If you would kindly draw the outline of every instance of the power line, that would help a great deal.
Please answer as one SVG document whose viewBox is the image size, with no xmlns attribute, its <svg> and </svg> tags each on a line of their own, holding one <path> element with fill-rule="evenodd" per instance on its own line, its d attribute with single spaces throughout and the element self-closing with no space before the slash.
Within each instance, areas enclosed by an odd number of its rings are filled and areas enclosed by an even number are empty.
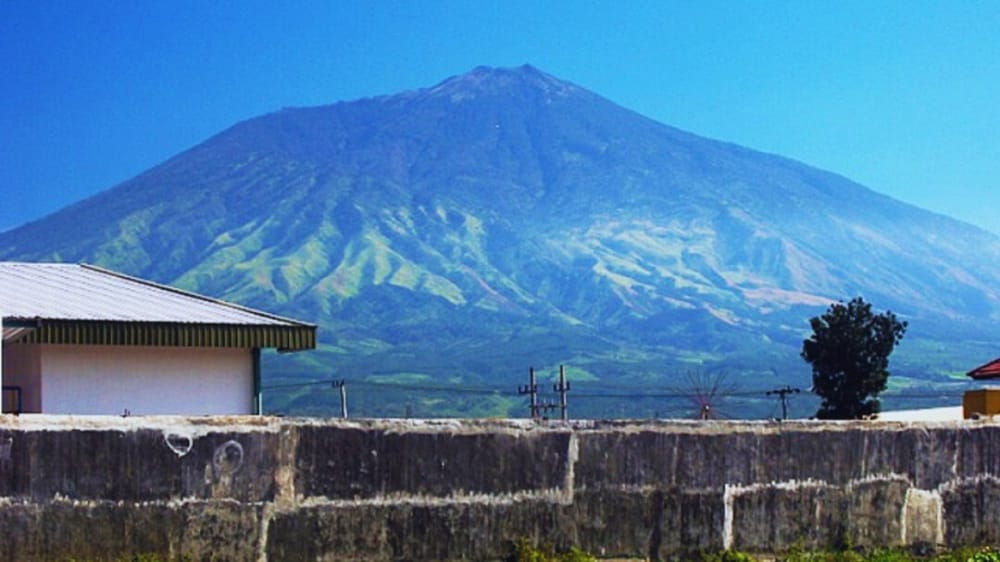
<svg viewBox="0 0 1000 562">
<path fill-rule="evenodd" d="M 794 388 L 788 385 L 785 386 L 785 387 L 773 390 L 767 391 L 766 395 L 778 395 L 779 397 L 782 409 L 782 420 L 787 419 L 788 415 L 787 402 L 788 404 L 788 395 L 792 394 L 796 394 L 802 391 L 798 388 Z"/>
<path fill-rule="evenodd" d="M 411 383 L 402 383 L 383 381 L 362 380 L 350 380 L 351 386 L 362 387 L 375 387 L 408 390 L 438 392 L 459 392 L 471 394 L 499 394 L 507 392 L 504 387 L 496 387 L 461 385 L 427 385 Z M 321 379 L 323 380 L 307 381 L 296 383 L 285 383 L 263 386 L 263 390 L 290 388 L 300 388 L 310 386 L 325 386 L 340 382 L 343 379 Z"/>
<path fill-rule="evenodd" d="M 573 381 L 574 396 L 579 399 L 677 399 L 690 398 L 693 391 L 655 385 L 631 385 L 623 386 L 617 382 L 595 381 Z M 423 392 L 440 392 L 461 393 L 473 395 L 508 395 L 512 393 L 508 386 L 496 386 L 457 384 L 444 385 L 358 379 L 349 381 L 353 387 L 370 387 Z M 880 394 L 879 398 L 908 398 L 906 399 L 960 397 L 969 387 L 930 391 L 907 391 L 899 392 L 887 391 Z M 308 381 L 272 384 L 263 386 L 262 390 L 302 388 L 313 386 L 326 386 L 341 382 L 344 379 L 318 379 Z M 744 398 L 757 398 L 777 394 L 775 390 L 756 389 L 756 390 L 722 391 L 715 394 L 716 397 L 733 399 Z M 611 387 L 625 391 L 611 392 L 602 390 Z M 559 393 L 559 383 L 555 383 L 552 388 Z M 567 390 L 569 390 L 570 381 L 564 381 Z M 528 390 L 522 385 L 520 389 Z M 588 392 L 587 386 L 593 389 Z"/>
<path fill-rule="evenodd" d="M 294 383 L 282 383 L 270 385 L 266 385 L 261 387 L 262 390 L 267 390 L 287 388 L 298 388 L 308 386 L 328 385 L 337 382 L 333 379 L 323 379 L 321 380 L 317 380 Z"/>
<path fill-rule="evenodd" d="M 450 404 L 459 408 L 440 412 L 449 416 L 464 412 L 474 415 L 469 405 L 479 400 L 498 401 L 491 407 L 499 407 L 505 412 L 512 412 L 510 400 L 530 393 L 531 387 L 535 386 L 534 404 L 529 406 L 532 419 L 547 418 L 552 410 L 560 409 L 560 419 L 568 419 L 568 403 L 566 396 L 571 382 L 563 378 L 565 390 L 560 392 L 560 383 L 553 383 L 551 392 L 559 393 L 558 400 L 543 399 L 537 381 L 525 387 L 438 383 L 407 381 L 325 379 L 282 383 L 264 386 L 263 390 L 298 389 L 303 391 L 287 394 L 308 409 L 327 402 L 331 398 L 336 402 L 336 391 L 340 389 L 340 416 L 346 417 L 346 385 L 350 384 L 354 389 L 356 415 L 374 409 L 380 412 L 393 411 L 401 397 L 406 397 L 406 418 L 411 416 L 411 400 L 426 403 L 422 408 L 435 408 L 434 404 Z M 614 382 L 598 381 L 572 382 L 576 415 L 588 418 L 613 416 L 634 417 L 642 410 L 657 411 L 656 417 L 690 417 L 690 411 L 681 405 L 698 397 L 697 389 L 685 390 L 654 385 L 631 386 L 623 393 Z M 776 406 L 769 415 L 761 409 L 772 403 L 771 396 L 782 396 L 776 390 L 753 389 L 749 390 L 726 390 L 713 394 L 709 412 L 703 405 L 699 414 L 719 417 L 715 406 L 743 412 L 745 419 L 776 419 Z M 884 401 L 915 400 L 909 407 L 958 404 L 967 387 L 953 388 L 936 391 L 922 391 L 882 392 L 879 397 Z M 786 420 L 792 407 L 782 400 L 781 418 Z M 329 384 L 334 388 L 334 396 L 313 390 Z M 807 403 L 800 403 L 795 416 L 807 415 L 801 408 Z M 397 394 L 383 395 L 384 391 Z"/>
</svg>

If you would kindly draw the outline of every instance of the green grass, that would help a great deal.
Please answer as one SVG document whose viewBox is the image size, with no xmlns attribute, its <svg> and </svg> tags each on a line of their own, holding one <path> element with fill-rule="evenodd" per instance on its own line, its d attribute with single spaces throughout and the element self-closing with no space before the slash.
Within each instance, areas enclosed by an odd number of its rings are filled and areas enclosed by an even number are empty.
<svg viewBox="0 0 1000 562">
<path fill-rule="evenodd" d="M 867 551 L 850 548 L 835 550 L 811 551 L 796 549 L 779 556 L 768 556 L 760 558 L 748 553 L 736 550 L 724 550 L 712 552 L 703 552 L 693 557 L 676 559 L 694 562 L 755 562 L 767 560 L 778 562 L 1000 562 L 1000 551 L 990 546 L 982 547 L 965 547 L 935 552 L 931 551 L 921 552 L 917 549 L 893 548 L 876 549 Z M 599 558 L 574 546 L 559 551 L 549 544 L 536 545 L 525 539 L 521 539 L 514 543 L 513 554 L 508 558 L 508 562 L 596 562 Z"/>
<path fill-rule="evenodd" d="M 596 562 L 597 560 L 594 556 L 575 547 L 571 547 L 567 550 L 557 552 L 552 545 L 544 545 L 538 546 L 533 544 L 526 539 L 521 539 L 514 544 L 514 553 L 508 560 L 511 562 Z"/>
<path fill-rule="evenodd" d="M 783 555 L 765 559 L 780 562 L 1000 562 L 1000 553 L 991 546 L 964 547 L 951 550 L 922 552 L 918 549 L 909 549 L 897 547 L 876 549 L 868 551 L 850 548 L 840 550 L 810 551 L 795 549 Z M 747 553 L 730 550 L 702 554 L 699 562 L 755 562 L 759 559 Z"/>
</svg>

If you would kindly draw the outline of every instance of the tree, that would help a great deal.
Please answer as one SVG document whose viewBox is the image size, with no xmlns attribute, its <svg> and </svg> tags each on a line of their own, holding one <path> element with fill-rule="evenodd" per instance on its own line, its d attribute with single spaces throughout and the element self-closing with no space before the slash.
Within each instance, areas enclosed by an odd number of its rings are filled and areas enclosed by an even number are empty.
<svg viewBox="0 0 1000 562">
<path fill-rule="evenodd" d="M 888 358 L 905 333 L 907 323 L 899 321 L 891 311 L 874 314 L 869 303 L 858 297 L 845 304 L 841 301 L 831 305 L 825 314 L 809 319 L 814 334 L 804 342 L 801 355 L 813 368 L 813 391 L 822 398 L 822 404 L 816 415 L 821 419 L 857 419 L 880 411 L 880 402 L 876 396 L 885 389 L 889 374 Z"/>
</svg>

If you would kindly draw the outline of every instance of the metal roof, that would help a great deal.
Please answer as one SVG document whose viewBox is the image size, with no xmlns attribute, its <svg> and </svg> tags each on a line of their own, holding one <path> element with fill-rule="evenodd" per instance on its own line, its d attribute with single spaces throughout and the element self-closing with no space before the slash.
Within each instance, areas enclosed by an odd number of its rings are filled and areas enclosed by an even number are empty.
<svg viewBox="0 0 1000 562">
<path fill-rule="evenodd" d="M 307 349 L 315 347 L 315 326 L 85 264 L 0 262 L 0 310 L 4 324 L 4 339 L 46 343 L 100 343 L 112 345 L 167 345 L 233 347 L 275 347 L 285 349 Z"/>
<path fill-rule="evenodd" d="M 987 380 L 1000 378 L 1000 358 L 999 358 L 975 368 L 967 373 L 967 376 L 977 380 Z"/>
</svg>

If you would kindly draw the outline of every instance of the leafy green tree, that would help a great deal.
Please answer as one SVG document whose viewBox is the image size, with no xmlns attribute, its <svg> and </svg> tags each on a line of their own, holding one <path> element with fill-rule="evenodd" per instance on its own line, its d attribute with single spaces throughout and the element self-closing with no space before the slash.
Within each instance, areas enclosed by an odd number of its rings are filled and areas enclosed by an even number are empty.
<svg viewBox="0 0 1000 562">
<path fill-rule="evenodd" d="M 823 399 L 817 417 L 821 419 L 857 419 L 880 411 L 880 402 L 877 397 L 886 387 L 889 374 L 888 359 L 894 348 L 901 340 L 907 327 L 906 321 L 900 322 L 891 311 L 874 314 L 869 303 L 858 297 L 845 304 L 841 301 L 830 306 L 826 313 L 810 320 L 813 333 L 809 339 L 804 340 L 801 355 L 813 368 L 813 391 Z"/>
</svg>

